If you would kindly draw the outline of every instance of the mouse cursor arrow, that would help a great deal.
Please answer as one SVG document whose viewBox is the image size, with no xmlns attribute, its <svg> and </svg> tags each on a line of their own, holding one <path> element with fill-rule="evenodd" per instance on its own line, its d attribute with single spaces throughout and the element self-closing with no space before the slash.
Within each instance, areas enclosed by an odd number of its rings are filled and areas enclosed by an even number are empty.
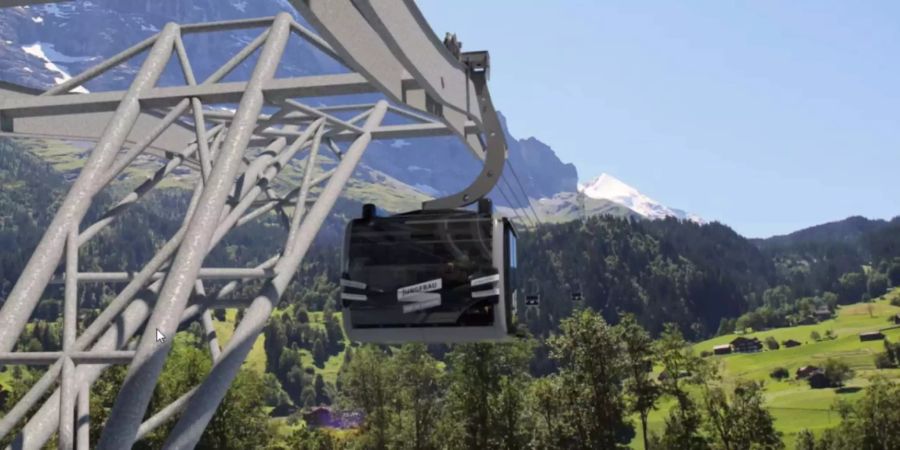
<svg viewBox="0 0 900 450">
<path fill-rule="evenodd" d="M 156 341 L 159 343 L 164 343 L 166 340 L 166 336 L 158 329 L 156 329 Z"/>
</svg>

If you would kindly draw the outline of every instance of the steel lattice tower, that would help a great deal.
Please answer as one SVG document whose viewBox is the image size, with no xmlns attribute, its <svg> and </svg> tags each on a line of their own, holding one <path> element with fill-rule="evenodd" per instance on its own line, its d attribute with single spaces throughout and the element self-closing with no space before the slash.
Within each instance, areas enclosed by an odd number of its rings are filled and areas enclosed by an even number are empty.
<svg viewBox="0 0 900 450">
<path fill-rule="evenodd" d="M 88 448 L 89 387 L 110 364 L 128 364 L 128 373 L 100 440 L 100 448 L 124 448 L 173 417 L 179 417 L 165 447 L 193 449 L 371 140 L 450 135 L 463 140 L 485 166 L 470 187 L 455 195 L 423 203 L 425 209 L 455 208 L 471 204 L 488 193 L 500 177 L 507 154 L 503 135 L 487 89 L 488 63 L 487 52 L 459 53 L 454 40 L 448 48 L 436 37 L 412 1 L 291 0 L 293 5 L 316 30 L 309 30 L 283 12 L 276 17 L 189 25 L 167 24 L 160 32 L 38 96 L 21 89 L 0 89 L 0 129 L 3 135 L 85 140 L 96 144 L 0 311 L 0 364 L 47 365 L 48 370 L 0 421 L 0 439 L 21 423 L 25 423 L 12 448 L 38 449 L 58 432 L 59 449 Z M 199 172 L 181 226 L 137 272 L 88 272 L 79 269 L 78 250 L 180 167 Z M 173 340 L 157 340 L 157 332 L 170 337 L 182 325 L 196 320 L 213 337 L 211 310 L 226 307 L 244 308 L 243 318 L 224 349 L 213 338 L 208 341 L 213 367 L 204 381 L 142 422 Z M 230 231 L 275 210 L 286 215 L 287 236 L 279 253 L 254 268 L 205 267 L 204 258 Z M 16 352 L 15 345 L 49 283 L 64 283 L 62 350 L 57 352 Z M 260 34 L 203 81 L 195 79 L 182 36 L 232 29 L 258 29 Z M 289 38 L 301 38 L 347 67 L 350 73 L 277 79 L 275 73 Z M 142 155 L 152 155 L 166 162 L 153 176 L 124 197 L 92 224 L 82 222 L 95 197 Z M 127 90 L 76 94 L 72 90 L 145 51 L 147 55 Z M 117 290 L 114 300 L 78 335 L 78 288 L 85 283 L 106 283 Z M 304 98 L 378 92 L 385 98 L 370 104 L 310 106 Z M 272 184 L 293 160 L 302 160 L 302 182 L 280 193 Z M 184 86 L 160 87 L 156 84 L 171 57 L 178 59 L 185 79 Z M 238 82 L 221 81 L 253 54 L 258 55 L 250 79 Z M 264 280 L 252 298 L 235 298 L 233 292 L 251 280 Z M 334 154 L 337 165 L 317 174 L 321 152 Z M 388 113 L 406 117 L 411 123 L 390 126 L 383 122 Z M 23 5 L 40 1 L 10 0 L 0 6 Z M 216 104 L 238 104 L 234 111 L 212 108 Z M 356 113 L 350 120 L 336 118 L 337 111 Z M 205 289 L 214 280 L 225 284 L 214 290 Z"/>
</svg>

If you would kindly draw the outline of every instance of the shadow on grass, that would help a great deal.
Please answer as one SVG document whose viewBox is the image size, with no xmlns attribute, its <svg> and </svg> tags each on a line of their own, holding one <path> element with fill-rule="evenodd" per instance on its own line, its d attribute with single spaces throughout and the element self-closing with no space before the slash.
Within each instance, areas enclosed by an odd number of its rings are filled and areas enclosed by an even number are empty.
<svg viewBox="0 0 900 450">
<path fill-rule="evenodd" d="M 840 388 L 835 389 L 836 394 L 849 394 L 858 392 L 862 390 L 864 388 L 860 387 L 842 387 Z"/>
</svg>

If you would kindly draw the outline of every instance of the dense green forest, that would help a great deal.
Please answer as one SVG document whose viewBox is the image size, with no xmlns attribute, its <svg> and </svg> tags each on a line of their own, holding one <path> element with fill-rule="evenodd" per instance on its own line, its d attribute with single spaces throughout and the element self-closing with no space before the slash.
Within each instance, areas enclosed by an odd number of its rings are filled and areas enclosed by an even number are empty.
<svg viewBox="0 0 900 450">
<path fill-rule="evenodd" d="M 750 381 L 734 385 L 720 382 L 716 367 L 695 355 L 688 342 L 745 329 L 756 330 L 821 321 L 816 311 L 880 296 L 891 286 L 900 286 L 900 219 L 881 221 L 853 218 L 766 240 L 747 240 L 723 224 L 699 224 L 674 220 L 641 221 L 603 216 L 519 232 L 520 291 L 542 295 L 540 309 L 520 309 L 519 320 L 527 325 L 530 337 L 505 345 L 358 347 L 345 340 L 336 314 L 339 245 L 344 221 L 358 210 L 359 204 L 343 200 L 325 227 L 264 332 L 265 372 L 242 371 L 200 444 L 204 448 L 621 448 L 636 439 L 655 448 L 775 449 L 784 446 L 762 401 L 762 386 Z M 0 140 L 0 299 L 7 295 L 68 186 L 66 181 L 48 165 L 5 140 Z M 183 190 L 173 188 L 151 193 L 82 249 L 80 264 L 87 270 L 137 270 L 176 229 L 190 196 Z M 898 448 L 900 417 L 876 417 L 871 408 L 890 403 L 900 412 L 900 390 L 886 381 L 876 381 L 860 403 L 843 406 L 841 427 L 823 436 L 804 436 L 803 449 Z M 220 266 L 250 266 L 263 262 L 276 252 L 285 236 L 277 216 L 237 229 L 209 254 L 208 263 Z M 181 332 L 152 404 L 165 405 L 195 383 L 211 366 L 197 324 Z M 297 409 L 322 404 L 364 412 L 366 420 L 357 432 L 337 435 L 300 427 L 277 431 L 268 416 L 298 417 Z M 60 291 L 50 287 L 19 347 L 36 351 L 59 350 Z M 112 367 L 94 387 L 93 426 L 100 427 L 125 369 Z M 40 374 L 40 368 L 13 367 L 12 386 L 0 392 L 0 411 L 6 411 Z M 86 321 L 112 296 L 108 287 L 88 284 L 79 294 Z M 99 195 L 85 222 L 99 219 L 129 186 L 118 186 Z M 661 433 L 646 434 L 645 417 L 662 402 L 674 403 Z M 340 355 L 344 361 L 333 383 L 320 374 L 328 359 Z M 171 422 L 141 442 L 141 448 L 158 448 Z M 657 379 L 646 369 L 654 367 L 676 376 Z"/>
<path fill-rule="evenodd" d="M 607 217 L 594 217 L 582 222 L 543 226 L 525 234 L 521 240 L 521 270 L 525 279 L 523 289 L 541 294 L 545 305 L 536 317 L 527 318 L 532 330 L 538 335 L 554 329 L 556 321 L 565 316 L 577 305 L 572 302 L 573 293 L 580 293 L 584 304 L 602 312 L 610 321 L 621 311 L 633 313 L 655 336 L 666 322 L 674 322 L 693 340 L 750 328 L 757 330 L 816 321 L 814 311 L 819 307 L 834 309 L 836 305 L 853 303 L 882 295 L 890 285 L 900 285 L 900 217 L 890 222 L 853 218 L 786 236 L 754 241 L 745 239 L 726 226 L 718 223 L 702 225 L 674 220 L 640 221 Z M 842 231 L 848 225 L 864 223 L 858 232 Z"/>
</svg>

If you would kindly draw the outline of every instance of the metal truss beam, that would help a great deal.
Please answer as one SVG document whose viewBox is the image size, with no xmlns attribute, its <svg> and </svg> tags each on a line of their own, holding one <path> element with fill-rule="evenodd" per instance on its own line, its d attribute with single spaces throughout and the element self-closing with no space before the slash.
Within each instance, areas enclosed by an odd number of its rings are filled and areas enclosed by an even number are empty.
<svg viewBox="0 0 900 450">
<path fill-rule="evenodd" d="M 46 3 L 53 3 L 69 1 L 71 0 L 0 0 L 0 8 L 12 7 L 21 6 L 27 6 Z"/>
<path fill-rule="evenodd" d="M 158 330 L 167 335 L 174 335 L 206 254 L 209 250 L 209 244 L 223 210 L 229 191 L 238 172 L 245 147 L 249 143 L 255 123 L 262 109 L 264 101 L 263 85 L 273 79 L 290 32 L 290 15 L 282 12 L 275 20 L 252 75 L 242 95 L 235 117 L 216 162 L 215 169 L 211 174 L 188 226 L 183 243 L 175 255 L 169 274 L 162 285 L 156 305 L 147 325 L 147 330 Z M 134 361 L 130 367 L 98 446 L 99 449 L 115 449 L 132 445 L 173 341 L 158 342 L 154 331 L 144 333 L 138 345 Z"/>
<path fill-rule="evenodd" d="M 3 115 L 11 118 L 38 116 L 59 115 L 111 111 L 115 110 L 128 91 L 99 92 L 92 95 L 73 95 L 38 97 L 30 97 L 6 100 L 0 109 Z M 313 76 L 298 78 L 270 80 L 262 90 L 263 94 L 270 98 L 283 98 L 314 97 L 377 92 L 362 75 L 352 74 Z M 205 103 L 238 103 L 248 86 L 248 82 L 226 82 L 199 86 L 178 86 L 153 88 L 142 93 L 137 99 L 147 108 L 166 108 L 174 106 L 186 98 L 196 98 Z"/>
<path fill-rule="evenodd" d="M 452 207 L 473 202 L 498 174 L 496 156 L 506 157 L 501 134 L 497 135 L 485 82 L 464 63 L 448 58 L 436 38 L 410 47 L 404 40 L 421 38 L 423 22 L 415 9 L 394 23 L 391 10 L 366 2 L 294 2 L 318 29 L 315 35 L 283 13 L 277 17 L 191 25 L 167 24 L 161 32 L 37 96 L 27 89 L 0 85 L 0 134 L 19 137 L 54 137 L 92 141 L 97 143 L 0 311 L 0 364 L 34 364 L 48 366 L 44 374 L 0 421 L 0 439 L 24 422 L 10 449 L 41 449 L 56 432 L 60 449 L 88 448 L 90 387 L 110 364 L 128 364 L 127 376 L 99 440 L 99 449 L 126 448 L 160 425 L 178 417 L 165 448 L 194 448 L 314 239 L 372 140 L 454 135 L 464 139 L 478 156 L 486 159 L 486 167 L 474 188 L 444 203 Z M 100 233 L 183 167 L 197 174 L 181 181 L 193 184 L 193 193 L 179 228 L 137 272 L 89 272 L 79 269 L 79 249 Z M 211 373 L 202 383 L 142 421 L 173 341 L 156 342 L 156 329 L 169 336 L 193 322 L 200 322 L 213 365 Z M 234 229 L 275 212 L 283 218 L 286 234 L 281 252 L 255 267 L 203 267 L 206 256 Z M 261 33 L 205 80 L 196 81 L 183 40 L 183 34 L 262 27 Z M 15 352 L 16 342 L 49 284 L 63 284 L 62 349 L 50 352 Z M 352 73 L 279 79 L 274 76 L 290 36 L 298 36 L 348 67 Z M 96 196 L 144 155 L 156 156 L 163 165 L 92 223 L 82 223 Z M 73 95 L 69 92 L 146 50 L 148 54 L 127 90 Z M 97 318 L 78 333 L 78 289 L 88 283 L 103 283 L 116 294 Z M 243 319 L 223 347 L 216 339 L 211 309 L 245 307 Z M 387 99 L 364 104 L 312 106 L 303 99 L 363 93 L 382 93 Z M 185 86 L 156 87 L 165 65 L 175 56 L 184 72 Z M 260 54 L 248 81 L 220 81 L 258 49 Z M 303 181 L 280 192 L 286 180 L 279 178 L 284 168 L 302 167 Z M 455 71 L 445 79 L 465 84 L 435 92 L 440 71 Z M 424 53 L 445 59 L 446 65 L 436 68 L 409 67 L 425 64 Z M 321 145 L 339 160 L 322 173 Z M 410 124 L 384 125 L 387 114 L 403 115 Z M 260 284 L 255 295 L 237 299 L 234 294 Z M 420 28 L 407 35 L 396 31 L 403 23 Z M 216 104 L 238 105 L 235 110 L 216 109 Z M 346 34 L 356 26 L 359 35 Z"/>
<path fill-rule="evenodd" d="M 484 168 L 475 180 L 459 193 L 423 203 L 423 209 L 443 209 L 464 207 L 487 195 L 500 179 L 507 151 L 504 134 L 490 100 L 486 85 L 489 63 L 486 51 L 471 55 L 462 62 L 439 42 L 412 0 L 387 2 L 363 0 L 338 1 L 314 0 L 291 0 L 292 4 L 333 43 L 333 48 L 357 72 L 363 74 L 392 100 L 431 114 L 464 141 L 475 156 L 484 161 Z M 405 88 L 403 82 L 408 73 L 416 81 L 416 88 Z M 480 133 L 468 133 L 466 126 L 471 119 L 480 129 Z"/>
</svg>

